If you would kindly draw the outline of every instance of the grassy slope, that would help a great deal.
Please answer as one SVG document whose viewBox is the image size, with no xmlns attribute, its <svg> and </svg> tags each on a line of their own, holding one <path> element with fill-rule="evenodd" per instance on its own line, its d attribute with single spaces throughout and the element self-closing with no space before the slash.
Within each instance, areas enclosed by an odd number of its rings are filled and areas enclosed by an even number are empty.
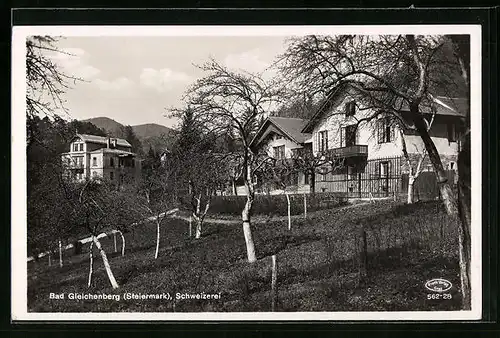
<svg viewBox="0 0 500 338">
<path fill-rule="evenodd" d="M 111 262 L 112 268 L 120 287 L 119 291 L 113 291 L 105 274 L 100 257 L 96 257 L 94 281 L 91 288 L 87 290 L 88 254 L 67 257 L 63 269 L 53 265 L 50 269 L 44 261 L 30 266 L 28 272 L 28 311 L 60 311 L 83 312 L 106 311 L 158 312 L 173 311 L 270 311 L 270 255 L 277 254 L 279 296 L 278 311 L 443 310 L 459 309 L 460 303 L 457 287 L 459 283 L 455 233 L 447 224 L 444 210 L 435 202 L 409 206 L 381 202 L 373 204 L 340 210 L 318 211 L 311 220 L 294 219 L 291 233 L 285 221 L 268 222 L 255 225 L 254 235 L 259 261 L 253 264 L 245 263 L 246 253 L 241 227 L 237 225 L 220 224 L 216 225 L 206 224 L 204 238 L 195 241 L 187 239 L 187 223 L 180 220 L 171 220 L 163 226 L 160 256 L 154 261 L 155 229 L 153 225 L 147 225 L 127 234 L 127 246 L 125 257 L 113 253 L 113 241 L 109 239 L 102 240 Z M 116 293 L 133 292 L 137 293 L 188 292 L 222 293 L 222 300 L 187 300 L 174 302 L 165 300 L 77 301 L 47 299 L 50 292 Z M 450 291 L 454 299 L 447 301 L 428 301 L 424 283 L 431 278 L 446 278 L 455 285 Z M 361 225 L 367 230 L 368 262 L 368 277 L 359 280 L 355 260 L 356 236 Z"/>
</svg>

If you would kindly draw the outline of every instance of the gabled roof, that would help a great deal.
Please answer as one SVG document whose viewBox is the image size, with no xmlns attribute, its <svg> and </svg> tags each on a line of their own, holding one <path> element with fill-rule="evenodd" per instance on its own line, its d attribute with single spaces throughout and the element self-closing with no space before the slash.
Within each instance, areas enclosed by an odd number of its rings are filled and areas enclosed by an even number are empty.
<svg viewBox="0 0 500 338">
<path fill-rule="evenodd" d="M 301 131 L 301 132 L 306 133 L 311 133 L 314 127 L 317 123 L 322 117 L 325 111 L 332 106 L 335 100 L 339 95 L 343 93 L 343 89 L 346 88 L 346 84 L 342 82 L 330 91 L 327 96 L 323 102 L 310 119 Z"/>
<path fill-rule="evenodd" d="M 81 139 L 85 142 L 95 143 L 100 144 L 107 144 L 108 137 L 99 136 L 95 135 L 83 134 L 77 134 L 76 133 L 75 138 L 77 137 Z M 116 144 L 119 146 L 128 147 L 132 147 L 132 146 L 129 142 L 124 139 L 119 138 L 109 137 L 109 139 L 116 139 Z"/>
<path fill-rule="evenodd" d="M 464 117 L 468 108 L 468 103 L 466 98 L 452 98 L 441 96 L 436 96 L 434 99 L 436 111 L 436 115 Z M 330 92 L 324 101 L 301 131 L 304 133 L 310 133 L 316 125 L 322 118 L 325 112 L 334 104 L 336 99 L 342 94 L 347 86 L 345 83 L 341 83 Z M 427 114 L 433 113 L 430 107 L 423 104 L 420 109 L 422 113 Z M 405 103 L 402 108 L 402 111 L 407 111 L 410 107 Z"/>
<path fill-rule="evenodd" d="M 301 144 L 311 137 L 311 134 L 301 132 L 304 127 L 308 122 L 308 120 L 297 118 L 276 117 L 272 116 L 273 117 L 268 117 L 259 129 L 249 145 L 254 146 L 261 142 L 263 138 L 267 131 L 273 127 L 281 132 L 285 136 L 298 144 Z"/>
</svg>

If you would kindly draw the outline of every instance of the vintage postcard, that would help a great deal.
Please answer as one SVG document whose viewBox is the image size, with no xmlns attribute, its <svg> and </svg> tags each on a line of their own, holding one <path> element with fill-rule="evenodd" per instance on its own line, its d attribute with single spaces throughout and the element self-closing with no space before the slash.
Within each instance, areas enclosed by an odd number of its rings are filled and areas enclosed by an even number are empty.
<svg viewBox="0 0 500 338">
<path fill-rule="evenodd" d="M 477 25 L 388 25 L 380 26 L 14 26 L 12 46 L 12 320 L 74 321 L 97 320 L 219 321 L 224 320 L 320 321 L 365 320 L 468 320 L 481 319 L 481 27 Z"/>
</svg>

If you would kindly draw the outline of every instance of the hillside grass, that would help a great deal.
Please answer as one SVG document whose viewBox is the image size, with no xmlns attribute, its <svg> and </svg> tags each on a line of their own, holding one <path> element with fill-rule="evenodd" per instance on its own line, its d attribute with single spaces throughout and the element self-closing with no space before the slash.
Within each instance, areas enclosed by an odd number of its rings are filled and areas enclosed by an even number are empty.
<svg viewBox="0 0 500 338">
<path fill-rule="evenodd" d="M 110 286 L 100 256 L 95 255 L 94 276 L 91 288 L 87 288 L 88 268 L 88 246 L 84 247 L 82 255 L 65 256 L 63 268 L 54 263 L 50 268 L 44 260 L 28 264 L 28 310 L 36 312 L 155 312 L 270 311 L 271 255 L 277 255 L 279 298 L 276 311 L 377 311 L 458 310 L 461 305 L 456 232 L 438 201 L 406 205 L 383 201 L 376 203 L 337 209 L 319 211 L 307 219 L 293 219 L 292 231 L 287 231 L 287 222 L 283 220 L 255 223 L 253 232 L 258 261 L 252 264 L 247 263 L 245 244 L 240 224 L 206 224 L 203 237 L 198 240 L 188 239 L 188 223 L 179 219 L 171 219 L 163 225 L 159 258 L 154 260 L 155 228 L 153 224 L 143 225 L 126 234 L 126 252 L 124 257 L 114 251 L 112 238 L 101 239 L 120 287 L 116 292 Z M 177 293 L 221 293 L 221 300 L 124 300 L 122 295 L 127 292 L 146 294 L 168 292 L 173 296 Z M 452 282 L 451 300 L 427 300 L 428 291 L 424 287 L 425 282 L 434 278 L 444 278 Z M 49 300 L 50 292 L 64 293 L 121 294 L 122 300 Z M 360 228 L 364 228 L 367 235 L 368 259 L 368 275 L 360 279 L 357 267 L 357 244 Z M 121 240 L 117 237 L 119 249 Z"/>
</svg>

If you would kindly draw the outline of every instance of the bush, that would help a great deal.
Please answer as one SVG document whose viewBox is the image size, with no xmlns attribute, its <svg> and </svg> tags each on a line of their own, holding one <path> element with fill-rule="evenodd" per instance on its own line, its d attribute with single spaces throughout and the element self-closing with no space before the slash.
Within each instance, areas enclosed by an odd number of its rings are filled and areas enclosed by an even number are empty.
<svg viewBox="0 0 500 338">
<path fill-rule="evenodd" d="M 253 206 L 253 213 L 267 215 L 287 215 L 287 200 L 285 195 L 256 195 Z M 324 193 L 306 194 L 307 208 L 307 212 L 333 208 L 347 203 L 347 197 L 342 193 L 330 193 Z M 213 214 L 221 214 L 240 215 L 246 203 L 246 196 L 215 196 L 212 200 L 209 212 Z M 291 215 L 297 215 L 303 213 L 304 209 L 304 194 L 290 194 L 290 203 Z"/>
</svg>

